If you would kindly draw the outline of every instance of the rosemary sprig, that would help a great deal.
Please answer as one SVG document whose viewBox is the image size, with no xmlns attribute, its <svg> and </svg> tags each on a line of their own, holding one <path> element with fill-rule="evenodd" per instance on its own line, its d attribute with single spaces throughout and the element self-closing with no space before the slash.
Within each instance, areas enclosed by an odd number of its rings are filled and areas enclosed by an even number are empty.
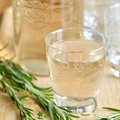
<svg viewBox="0 0 120 120">
<path fill-rule="evenodd" d="M 53 101 L 54 97 L 53 99 L 53 94 L 49 94 L 46 92 L 51 92 L 52 90 L 52 88 L 51 87 L 47 88 L 42 88 L 35 86 L 32 82 L 33 79 L 37 80 L 36 79 L 36 78 L 30 74 L 23 70 L 21 68 L 19 65 L 11 61 L 14 57 L 9 60 L 4 58 L 0 59 L 0 73 L 4 72 L 5 76 L 6 77 L 10 78 L 13 83 L 15 87 L 21 88 L 25 90 L 27 90 L 33 95 L 39 106 L 40 106 L 46 110 L 47 111 L 48 111 L 52 120 L 74 120 L 71 118 L 79 118 L 79 117 L 72 114 L 71 115 L 72 111 L 70 111 L 64 108 L 57 106 L 55 102 Z"/>
<path fill-rule="evenodd" d="M 6 60 L 3 62 L 4 61 L 0 61 L 0 74 L 3 70 L 5 73 L 6 77 L 12 78 L 11 79 L 12 81 L 16 87 L 18 87 L 22 88 L 26 90 L 26 89 L 33 95 L 36 100 L 38 104 L 39 105 L 43 108 L 50 113 L 50 116 L 52 120 L 56 119 L 57 120 L 57 119 L 64 120 L 72 120 L 72 118 L 80 118 L 77 116 L 75 116 L 71 114 L 67 114 L 69 113 L 73 113 L 72 112 L 56 105 L 56 103 L 51 99 L 53 99 L 53 95 L 51 94 L 45 93 L 47 92 L 51 92 L 52 90 L 51 86 L 50 88 L 40 88 L 34 85 L 31 81 L 32 79 L 36 79 L 36 78 L 26 72 L 21 69 L 19 65 L 15 63 L 10 60 Z"/>
<path fill-rule="evenodd" d="M 20 111 L 20 120 L 24 120 L 23 119 L 22 115 L 23 116 L 25 117 L 25 120 L 36 120 L 32 117 L 33 113 L 33 110 L 26 107 L 25 107 L 21 101 L 22 100 L 24 100 L 27 96 L 28 98 L 28 95 L 20 97 L 19 99 L 17 96 L 16 90 L 12 85 L 11 87 L 10 83 L 6 80 L 5 75 L 3 71 L 1 76 L 0 74 L 0 81 L 2 84 L 4 90 L 8 93 L 10 98 L 11 98 L 11 100 L 16 102 L 16 104 Z"/>
<path fill-rule="evenodd" d="M 120 112 L 119 114 L 120 110 L 119 109 L 107 107 L 103 107 L 101 108 L 106 109 L 112 111 L 117 111 L 119 113 L 112 113 L 110 116 L 106 117 L 95 114 L 94 115 L 95 117 L 102 118 L 99 120 L 118 120 L 116 119 L 120 120 Z"/>
</svg>

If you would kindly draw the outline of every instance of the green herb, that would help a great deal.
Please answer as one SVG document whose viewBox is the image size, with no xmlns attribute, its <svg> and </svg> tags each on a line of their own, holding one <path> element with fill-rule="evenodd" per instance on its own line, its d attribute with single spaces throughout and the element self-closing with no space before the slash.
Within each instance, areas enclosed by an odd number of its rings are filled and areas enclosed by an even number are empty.
<svg viewBox="0 0 120 120">
<path fill-rule="evenodd" d="M 120 120 L 120 114 L 120 113 L 112 113 L 110 116 L 106 117 L 95 114 L 94 115 L 95 117 L 102 118 L 99 120 L 117 120 L 117 119 Z M 120 110 L 115 108 L 105 107 L 102 108 L 105 109 L 112 111 L 110 110 L 120 112 Z M 118 119 L 118 118 L 119 118 L 119 119 Z"/>
<path fill-rule="evenodd" d="M 1 49 L 0 50 L 1 51 L 7 47 L 9 43 L 8 43 Z"/>
<path fill-rule="evenodd" d="M 91 114 L 85 114 L 81 113 L 82 116 L 89 116 Z"/>
<path fill-rule="evenodd" d="M 99 120 L 107 120 L 107 117 L 102 116 L 95 114 L 94 113 L 94 117 L 103 118 Z"/>
<path fill-rule="evenodd" d="M 43 117 L 43 113 L 39 112 L 37 115 L 39 116 L 36 118 L 43 120 L 44 118 L 48 118 L 47 117 L 45 114 Z"/>
<path fill-rule="evenodd" d="M 95 97 L 92 97 L 94 101 L 95 105 L 95 106 L 92 112 L 94 113 L 97 107 L 97 102 Z M 82 116 L 89 116 L 91 114 L 85 114 L 81 113 Z"/>
<path fill-rule="evenodd" d="M 24 120 L 23 119 L 22 115 L 23 116 L 25 117 L 25 120 L 36 120 L 32 117 L 33 113 L 33 110 L 25 107 L 21 101 L 22 100 L 23 100 L 27 97 L 29 96 L 25 95 L 27 96 L 23 96 L 19 98 L 18 99 L 17 94 L 15 88 L 12 86 L 10 84 L 5 78 L 5 74 L 3 71 L 2 74 L 0 76 L 0 81 L 2 84 L 3 88 L 9 95 L 12 101 L 16 101 L 15 102 L 20 111 L 20 120 Z"/>
<path fill-rule="evenodd" d="M 120 109 L 113 108 L 107 107 L 103 107 L 101 108 L 113 111 L 117 111 L 120 112 Z"/>
<path fill-rule="evenodd" d="M 2 57 L 1 56 L 0 63 L 0 73 L 2 74 L 4 72 L 5 77 L 11 78 L 10 79 L 16 88 L 21 88 L 25 90 L 28 90 L 34 97 L 39 106 L 40 106 L 46 110 L 47 111 L 48 111 L 52 120 L 74 120 L 71 118 L 78 118 L 80 117 L 71 114 L 72 112 L 73 114 L 73 112 L 64 108 L 57 106 L 55 102 L 53 101 L 54 97 L 53 99 L 53 94 L 49 94 L 47 93 L 52 91 L 52 90 L 51 86 L 50 88 L 42 88 L 35 86 L 32 82 L 33 79 L 37 80 L 36 79 L 36 78 L 30 74 L 23 70 L 21 68 L 19 65 L 13 62 L 12 61 L 12 60 L 14 57 L 9 60 Z"/>
<path fill-rule="evenodd" d="M 97 102 L 95 98 L 96 97 L 92 97 L 94 101 L 95 105 L 95 107 L 92 112 L 94 113 L 97 107 Z"/>
<path fill-rule="evenodd" d="M 107 117 L 96 115 L 98 114 L 94 114 L 95 117 L 102 118 L 99 120 L 117 120 L 117 119 L 120 115 L 120 113 L 116 113 L 116 114 L 111 115 Z"/>
</svg>

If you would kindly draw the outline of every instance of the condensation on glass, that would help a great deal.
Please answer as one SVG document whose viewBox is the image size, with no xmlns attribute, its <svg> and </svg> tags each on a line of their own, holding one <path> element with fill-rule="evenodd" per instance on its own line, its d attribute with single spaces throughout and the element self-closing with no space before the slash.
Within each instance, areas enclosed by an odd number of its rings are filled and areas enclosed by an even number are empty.
<svg viewBox="0 0 120 120">
<path fill-rule="evenodd" d="M 15 46 L 19 63 L 21 67 L 31 73 L 33 73 L 39 75 L 48 75 L 47 65 L 46 58 L 46 56 L 45 37 L 51 32 L 58 29 L 72 27 L 82 27 L 83 23 L 83 0 L 53 0 L 13 0 L 14 26 L 15 42 Z"/>
</svg>

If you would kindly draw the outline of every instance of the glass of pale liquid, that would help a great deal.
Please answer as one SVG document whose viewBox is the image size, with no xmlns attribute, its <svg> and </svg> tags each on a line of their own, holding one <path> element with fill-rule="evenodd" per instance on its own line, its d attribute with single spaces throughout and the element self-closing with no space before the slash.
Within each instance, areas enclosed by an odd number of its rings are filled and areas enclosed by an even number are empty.
<svg viewBox="0 0 120 120">
<path fill-rule="evenodd" d="M 93 31 L 91 30 L 75 28 L 70 28 L 66 29 L 62 29 L 55 31 L 51 33 L 46 37 L 47 51 L 47 57 L 49 72 L 50 77 L 52 86 L 53 88 L 55 98 L 58 105 L 66 108 L 73 111 L 75 113 L 81 113 L 87 111 L 88 111 L 93 108 L 94 104 L 94 102 L 93 97 L 97 96 L 99 92 L 102 78 L 105 64 L 106 49 L 107 41 L 105 37 L 102 33 Z M 91 37 L 86 37 L 86 33 L 91 34 L 98 35 L 101 39 L 97 40 Z"/>
</svg>

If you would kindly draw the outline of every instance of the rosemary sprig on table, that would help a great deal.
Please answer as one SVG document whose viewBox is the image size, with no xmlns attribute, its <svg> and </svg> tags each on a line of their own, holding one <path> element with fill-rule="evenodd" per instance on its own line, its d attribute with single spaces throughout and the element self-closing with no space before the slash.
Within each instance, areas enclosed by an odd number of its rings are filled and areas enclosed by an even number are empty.
<svg viewBox="0 0 120 120">
<path fill-rule="evenodd" d="M 17 96 L 16 90 L 19 90 L 15 88 L 16 87 L 11 86 L 9 82 L 6 80 L 4 72 L 2 72 L 2 76 L 0 73 L 0 81 L 2 84 L 4 91 L 5 91 L 10 95 L 8 96 L 12 99 L 11 100 L 16 102 L 16 104 L 20 111 L 20 120 L 23 120 L 23 117 L 21 116 L 24 116 L 25 120 L 36 120 L 32 117 L 33 113 L 33 110 L 25 107 L 21 101 L 22 100 L 24 100 L 27 96 L 28 98 L 28 95 L 24 96 L 23 96 L 19 98 Z"/>
<path fill-rule="evenodd" d="M 113 113 L 109 116 L 108 117 L 102 116 L 95 114 L 94 115 L 95 117 L 102 118 L 99 120 L 118 120 L 116 119 L 120 120 L 120 109 L 113 108 L 107 107 L 103 107 L 101 108 L 113 111 L 117 111 L 119 113 Z"/>
<path fill-rule="evenodd" d="M 58 120 L 74 120 L 71 118 L 79 118 L 79 117 L 72 114 L 71 115 L 72 111 L 70 111 L 64 108 L 57 106 L 55 102 L 53 101 L 54 97 L 53 99 L 53 94 L 48 93 L 46 92 L 51 92 L 52 90 L 51 86 L 50 88 L 42 88 L 35 86 L 32 82 L 33 79 L 37 80 L 36 79 L 36 78 L 30 74 L 23 70 L 21 68 L 19 65 L 13 62 L 12 61 L 12 60 L 14 57 L 9 60 L 1 57 L 0 62 L 0 72 L 1 74 L 4 73 L 4 76 L 9 78 L 11 80 L 15 87 L 25 89 L 23 90 L 28 90 L 34 97 L 38 104 L 40 106 L 45 109 L 45 110 L 49 112 L 51 119 L 54 120 L 54 119 L 56 120 L 60 119 Z M 0 49 L 0 51 L 2 50 L 4 49 Z M 33 119 L 29 119 L 27 120 L 31 120 Z"/>
</svg>

